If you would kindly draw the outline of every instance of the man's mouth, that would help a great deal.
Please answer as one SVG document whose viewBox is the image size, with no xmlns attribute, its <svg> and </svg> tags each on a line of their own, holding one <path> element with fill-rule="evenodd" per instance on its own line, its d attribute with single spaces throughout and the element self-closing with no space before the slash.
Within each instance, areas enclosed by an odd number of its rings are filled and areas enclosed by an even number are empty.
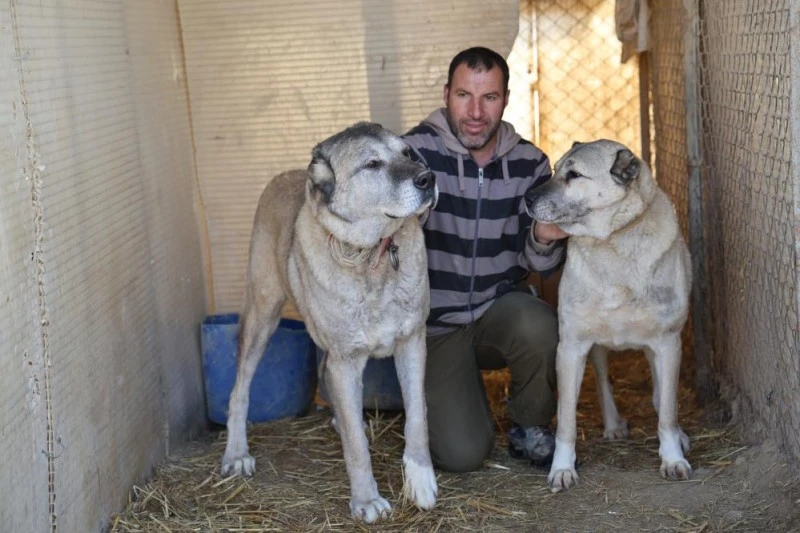
<svg viewBox="0 0 800 533">
<path fill-rule="evenodd" d="M 482 133 L 486 126 L 486 124 L 481 122 L 479 123 L 474 123 L 465 122 L 463 125 L 464 130 L 466 133 L 474 135 Z"/>
</svg>

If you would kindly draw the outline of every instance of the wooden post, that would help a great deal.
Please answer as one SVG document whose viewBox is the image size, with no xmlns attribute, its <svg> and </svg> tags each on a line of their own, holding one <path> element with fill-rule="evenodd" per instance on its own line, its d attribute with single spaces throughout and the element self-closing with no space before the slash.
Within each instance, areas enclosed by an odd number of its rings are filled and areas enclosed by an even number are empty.
<svg viewBox="0 0 800 533">
<path fill-rule="evenodd" d="M 796 309 L 800 311 L 800 0 L 789 0 L 790 50 L 790 123 L 792 144 L 791 145 L 791 163 L 793 187 L 793 228 L 795 255 L 795 289 Z M 797 320 L 796 331 L 800 330 L 800 313 L 796 313 Z"/>
<path fill-rule="evenodd" d="M 709 348 L 709 316 L 705 245 L 703 235 L 705 222 L 703 212 L 702 153 L 700 71 L 699 41 L 700 37 L 700 18 L 698 0 L 683 0 L 687 21 L 684 39 L 684 69 L 685 91 L 688 186 L 689 243 L 692 257 L 693 283 L 691 307 L 696 375 L 695 386 L 698 401 L 701 405 L 716 397 L 716 384 L 713 380 L 711 356 L 712 352 Z"/>
<path fill-rule="evenodd" d="M 645 51 L 638 54 L 639 80 L 640 127 L 641 147 L 641 157 L 647 164 L 650 168 L 654 168 L 651 153 L 650 124 L 650 78 L 649 55 L 649 51 Z"/>
</svg>

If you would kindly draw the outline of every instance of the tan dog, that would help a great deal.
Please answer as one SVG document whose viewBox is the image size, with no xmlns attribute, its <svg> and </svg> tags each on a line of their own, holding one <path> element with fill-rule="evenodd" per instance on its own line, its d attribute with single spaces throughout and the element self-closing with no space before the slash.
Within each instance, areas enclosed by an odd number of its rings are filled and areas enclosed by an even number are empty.
<svg viewBox="0 0 800 533">
<path fill-rule="evenodd" d="M 651 368 L 654 386 L 653 404 L 657 412 L 662 476 L 671 479 L 688 479 L 692 469 L 682 454 L 689 449 L 689 439 L 677 424 L 677 393 L 681 354 L 680 334 L 688 315 L 691 280 L 691 265 L 689 253 L 681 235 L 675 211 L 667 196 L 656 184 L 647 165 L 621 144 L 606 139 L 590 143 L 576 143 L 556 164 L 553 179 L 535 191 L 529 201 L 529 212 L 536 220 L 555 223 L 570 235 L 566 262 L 559 288 L 559 319 L 560 341 L 557 352 L 558 391 L 559 395 L 555 454 L 548 480 L 553 492 L 568 488 L 579 480 L 575 467 L 576 409 L 587 353 L 595 370 L 602 407 L 606 438 L 615 439 L 628 437 L 627 421 L 619 415 L 614 401 L 607 368 L 608 349 L 643 348 Z"/>
<path fill-rule="evenodd" d="M 426 253 L 418 216 L 435 203 L 438 194 L 433 173 L 408 157 L 408 147 L 400 138 L 376 124 L 359 123 L 316 145 L 307 171 L 292 171 L 277 176 L 264 190 L 256 212 L 250 248 L 246 306 L 242 318 L 237 381 L 230 397 L 227 446 L 222 462 L 222 472 L 253 475 L 256 460 L 248 454 L 246 431 L 249 387 L 267 341 L 276 328 L 283 303 L 288 297 L 295 304 L 316 344 L 327 353 L 323 374 L 336 418 L 351 488 L 351 515 L 368 523 L 391 513 L 390 504 L 379 495 L 372 471 L 367 439 L 363 429 L 362 396 L 362 373 L 369 357 L 394 357 L 406 412 L 404 463 L 404 495 L 422 509 L 431 509 L 436 501 L 437 487 L 429 452 L 424 388 L 425 346 L 425 321 L 430 308 Z"/>
</svg>

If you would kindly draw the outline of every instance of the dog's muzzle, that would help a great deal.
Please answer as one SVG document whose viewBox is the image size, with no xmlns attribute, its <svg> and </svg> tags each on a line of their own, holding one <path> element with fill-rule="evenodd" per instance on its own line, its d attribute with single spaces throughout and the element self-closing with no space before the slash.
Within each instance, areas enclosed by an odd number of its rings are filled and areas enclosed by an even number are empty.
<svg viewBox="0 0 800 533">
<path fill-rule="evenodd" d="M 432 171 L 428 170 L 424 170 L 417 175 L 413 179 L 413 183 L 415 187 L 421 190 L 428 190 L 435 187 L 436 181 L 435 175 Z"/>
</svg>

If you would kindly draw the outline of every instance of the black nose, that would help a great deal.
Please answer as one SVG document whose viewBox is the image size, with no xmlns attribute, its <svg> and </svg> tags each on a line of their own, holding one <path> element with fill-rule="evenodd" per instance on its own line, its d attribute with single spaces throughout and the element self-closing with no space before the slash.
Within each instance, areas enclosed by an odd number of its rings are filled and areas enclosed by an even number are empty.
<svg viewBox="0 0 800 533">
<path fill-rule="evenodd" d="M 435 184 L 435 176 L 433 172 L 428 170 L 425 170 L 416 176 L 413 180 L 414 185 L 418 188 L 422 190 L 426 190 L 432 188 Z"/>
</svg>

